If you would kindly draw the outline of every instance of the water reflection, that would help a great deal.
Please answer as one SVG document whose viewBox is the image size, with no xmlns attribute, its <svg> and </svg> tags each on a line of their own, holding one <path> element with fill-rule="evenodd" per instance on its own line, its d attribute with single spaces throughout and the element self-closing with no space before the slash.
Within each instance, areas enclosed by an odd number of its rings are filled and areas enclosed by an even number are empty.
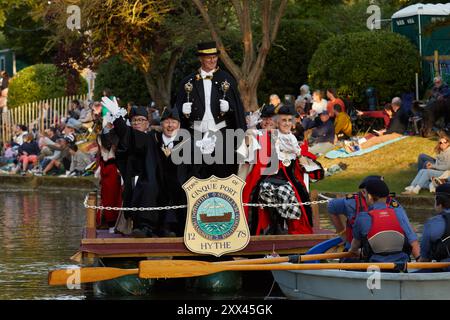
<svg viewBox="0 0 450 320">
<path fill-rule="evenodd" d="M 58 192 L 45 190 L 34 192 L 11 190 L 0 190 L 0 288 L 0 299 L 81 299 L 85 298 L 84 290 L 69 291 L 63 287 L 48 287 L 47 282 L 47 274 L 49 269 L 59 265 L 74 264 L 68 259 L 77 249 L 80 243 L 80 236 L 85 217 L 85 211 L 82 204 L 86 192 Z"/>
<path fill-rule="evenodd" d="M 85 210 L 83 206 L 83 202 L 86 192 L 62 191 L 31 191 L 4 189 L 0 189 L 0 299 L 81 299 L 92 298 L 92 292 L 84 287 L 80 290 L 69 290 L 64 287 L 51 287 L 47 285 L 47 275 L 49 269 L 66 267 L 75 264 L 69 259 L 79 247 L 82 229 L 85 218 Z M 414 228 L 421 234 L 423 222 L 432 215 L 433 209 L 427 210 L 407 210 Z M 324 205 L 321 209 L 321 224 L 323 228 L 332 229 Z"/>
</svg>

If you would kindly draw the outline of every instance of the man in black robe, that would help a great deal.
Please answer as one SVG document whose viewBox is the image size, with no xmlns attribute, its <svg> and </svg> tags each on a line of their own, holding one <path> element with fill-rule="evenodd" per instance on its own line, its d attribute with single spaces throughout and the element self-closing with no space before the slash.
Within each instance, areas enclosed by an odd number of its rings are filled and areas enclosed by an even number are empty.
<svg viewBox="0 0 450 320">
<path fill-rule="evenodd" d="M 198 43 L 197 52 L 201 65 L 199 69 L 182 80 L 177 93 L 176 106 L 180 115 L 181 128 L 191 131 L 193 154 L 209 154 L 214 158 L 219 151 L 223 153 L 222 163 L 217 162 L 212 164 L 206 164 L 203 157 L 201 164 L 195 164 L 190 167 L 190 176 L 195 176 L 199 178 L 207 178 L 213 174 L 219 177 L 226 177 L 237 172 L 237 166 L 235 152 L 242 141 L 234 140 L 234 146 L 229 142 L 225 140 L 225 129 L 239 129 L 246 130 L 244 109 L 240 97 L 235 79 L 228 73 L 217 66 L 219 51 L 216 47 L 216 42 Z M 212 153 L 201 145 L 205 138 L 215 138 L 222 133 L 223 140 L 218 139 Z M 226 154 L 233 151 L 233 164 L 226 164 Z M 190 163 L 195 163 L 193 158 Z"/>
<path fill-rule="evenodd" d="M 123 207 L 153 207 L 157 206 L 158 192 L 159 191 L 156 174 L 157 152 L 157 147 L 148 130 L 149 128 L 148 114 L 146 108 L 142 107 L 133 108 L 130 113 L 131 127 L 125 122 L 126 110 L 120 108 L 114 98 L 111 100 L 104 96 L 102 99 L 103 104 L 109 111 L 111 115 L 108 121 L 113 123 L 115 131 L 125 152 L 126 161 L 125 172 L 123 176 L 124 183 L 123 200 Z M 159 211 L 131 211 L 125 211 L 125 217 L 133 219 L 133 228 L 132 236 L 137 237 L 157 237 L 159 213 Z"/>
<path fill-rule="evenodd" d="M 180 117 L 176 108 L 165 108 L 161 116 L 161 125 L 162 131 L 152 130 L 150 134 L 154 140 L 157 148 L 157 172 L 157 178 L 159 187 L 158 206 L 172 206 L 183 205 L 187 202 L 184 190 L 182 189 L 181 182 L 185 180 L 185 167 L 182 165 L 176 165 L 172 160 L 172 150 L 181 144 L 181 140 L 177 136 L 180 126 Z M 172 209 L 162 211 L 160 215 L 159 224 L 159 235 L 164 237 L 169 236 L 180 236 L 183 234 L 186 216 L 186 208 Z"/>
</svg>

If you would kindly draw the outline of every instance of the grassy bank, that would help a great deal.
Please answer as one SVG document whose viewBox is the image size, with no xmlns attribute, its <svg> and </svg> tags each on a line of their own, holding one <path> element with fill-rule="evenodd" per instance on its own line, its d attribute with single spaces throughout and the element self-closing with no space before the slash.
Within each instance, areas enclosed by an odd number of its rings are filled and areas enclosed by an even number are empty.
<svg viewBox="0 0 450 320">
<path fill-rule="evenodd" d="M 420 153 L 425 153 L 434 157 L 434 148 L 437 142 L 437 138 L 427 139 L 415 136 L 413 136 L 388 145 L 362 156 L 348 158 L 332 159 L 327 159 L 323 156 L 318 159 L 325 169 L 335 164 L 344 163 L 348 166 L 347 169 L 312 185 L 313 189 L 316 189 L 322 192 L 351 192 L 356 191 L 361 180 L 368 175 L 382 175 L 392 191 L 398 193 L 404 191 L 404 187 L 410 183 L 417 173 L 417 158 Z M 420 194 L 429 195 L 429 192 L 422 190 Z"/>
</svg>

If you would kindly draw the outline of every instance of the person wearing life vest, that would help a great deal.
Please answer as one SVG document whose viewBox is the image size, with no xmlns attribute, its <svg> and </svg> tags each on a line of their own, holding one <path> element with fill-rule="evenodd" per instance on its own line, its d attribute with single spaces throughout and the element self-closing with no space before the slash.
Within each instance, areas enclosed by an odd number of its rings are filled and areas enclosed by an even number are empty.
<svg viewBox="0 0 450 320">
<path fill-rule="evenodd" d="M 419 260 L 421 262 L 428 262 L 433 260 L 446 262 L 450 261 L 450 187 L 450 183 L 446 183 L 436 187 L 435 204 L 435 209 L 439 214 L 427 220 L 424 226 L 421 244 L 421 256 Z"/>
<path fill-rule="evenodd" d="M 342 237 L 343 241 L 345 241 L 345 249 L 349 250 L 352 238 L 352 228 L 357 215 L 361 212 L 368 210 L 368 203 L 367 205 L 365 186 L 368 181 L 374 179 L 379 180 L 383 180 L 383 176 L 372 175 L 364 178 L 359 185 L 359 190 L 357 193 L 351 194 L 344 198 L 338 198 L 330 200 L 328 204 L 328 212 L 332 223 L 336 229 L 336 233 Z M 387 201 L 392 201 L 392 197 L 388 197 Z M 342 221 L 341 217 L 345 218 L 346 222 Z"/>
<path fill-rule="evenodd" d="M 403 263 L 409 261 L 411 252 L 416 259 L 420 256 L 420 248 L 417 236 L 410 225 L 409 220 L 404 209 L 398 206 L 397 202 L 386 203 L 386 199 L 389 195 L 389 189 L 385 182 L 381 180 L 372 179 L 366 182 L 365 187 L 367 194 L 367 200 L 369 207 L 368 211 L 359 213 L 356 218 L 353 227 L 353 237 L 349 251 L 358 254 L 362 248 L 361 255 L 363 259 L 372 262 L 390 262 Z"/>
</svg>

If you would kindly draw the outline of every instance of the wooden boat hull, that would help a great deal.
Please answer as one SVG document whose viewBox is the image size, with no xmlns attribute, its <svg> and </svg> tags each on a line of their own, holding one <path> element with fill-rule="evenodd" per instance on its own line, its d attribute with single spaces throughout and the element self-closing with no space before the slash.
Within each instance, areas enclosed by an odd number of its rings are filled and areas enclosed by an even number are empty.
<svg viewBox="0 0 450 320">
<path fill-rule="evenodd" d="M 380 273 L 380 288 L 370 290 L 367 285 L 368 281 L 374 288 L 373 273 L 354 271 L 330 270 L 316 270 L 300 271 L 295 270 L 291 271 L 272 271 L 275 280 L 287 298 L 300 300 L 317 299 L 359 300 L 450 300 L 450 272 L 420 273 Z"/>
<path fill-rule="evenodd" d="M 201 256 L 190 251 L 185 246 L 183 238 L 130 238 L 111 235 L 103 231 L 97 230 L 97 236 L 94 238 L 86 238 L 82 239 L 80 250 L 85 258 L 90 256 L 94 258 L 113 257 L 160 257 L 193 256 Z M 298 235 L 282 235 L 252 236 L 250 241 L 246 248 L 240 251 L 228 254 L 232 256 L 241 256 L 264 255 L 276 252 L 281 255 L 296 253 L 304 253 L 310 248 L 337 235 L 329 231 L 323 230 L 320 234 Z"/>
</svg>

